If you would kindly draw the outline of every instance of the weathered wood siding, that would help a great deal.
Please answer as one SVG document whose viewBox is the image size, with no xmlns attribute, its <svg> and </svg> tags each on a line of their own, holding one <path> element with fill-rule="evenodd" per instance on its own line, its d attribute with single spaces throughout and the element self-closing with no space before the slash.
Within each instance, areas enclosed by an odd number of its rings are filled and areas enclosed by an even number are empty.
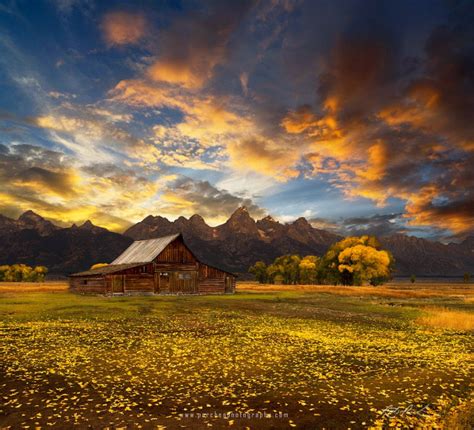
<svg viewBox="0 0 474 430">
<path fill-rule="evenodd" d="M 231 293 L 235 292 L 235 276 L 213 267 L 199 262 L 199 293 L 203 294 L 218 293 Z"/>
<path fill-rule="evenodd" d="M 155 262 L 158 263 L 192 263 L 196 264 L 197 260 L 189 249 L 188 249 L 180 237 L 171 243 L 156 257 Z"/>
<path fill-rule="evenodd" d="M 154 292 L 154 278 L 152 274 L 140 274 L 136 275 L 126 275 L 125 277 L 124 294 L 131 293 L 137 293 L 141 292 L 152 293 Z"/>
<path fill-rule="evenodd" d="M 100 276 L 96 276 L 92 277 L 76 277 L 70 278 L 70 291 L 81 294 L 105 294 L 106 292 L 105 278 Z"/>
</svg>

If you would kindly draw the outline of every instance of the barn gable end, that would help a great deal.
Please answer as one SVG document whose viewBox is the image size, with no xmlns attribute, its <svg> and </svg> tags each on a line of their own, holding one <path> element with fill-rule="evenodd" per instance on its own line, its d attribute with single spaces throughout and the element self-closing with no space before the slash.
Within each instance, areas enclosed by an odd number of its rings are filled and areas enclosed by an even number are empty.
<svg viewBox="0 0 474 430">
<path fill-rule="evenodd" d="M 199 261 L 184 241 L 181 234 L 154 239 L 134 242 L 118 257 L 108 266 L 71 275 L 70 280 L 70 289 L 75 292 L 82 293 L 111 294 L 184 294 L 234 293 L 235 289 L 235 275 Z"/>
</svg>

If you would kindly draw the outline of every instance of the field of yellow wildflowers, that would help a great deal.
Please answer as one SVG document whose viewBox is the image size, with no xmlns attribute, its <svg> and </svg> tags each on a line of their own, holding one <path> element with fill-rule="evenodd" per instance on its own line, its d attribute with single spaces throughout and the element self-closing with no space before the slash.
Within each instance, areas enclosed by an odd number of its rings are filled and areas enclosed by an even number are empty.
<svg viewBox="0 0 474 430">
<path fill-rule="evenodd" d="M 472 416 L 472 357 L 473 333 L 466 327 L 441 327 L 419 323 L 434 309 L 442 308 L 469 315 L 473 313 L 472 290 L 459 288 L 455 294 L 445 293 L 426 296 L 392 293 L 387 289 L 331 291 L 329 287 L 274 291 L 264 286 L 242 286 L 233 296 L 165 297 L 93 297 L 73 295 L 55 285 L 50 289 L 4 288 L 0 285 L 1 350 L 0 369 L 0 428 L 89 428 L 200 429 L 217 428 L 281 429 L 417 427 L 440 428 L 467 427 Z"/>
</svg>

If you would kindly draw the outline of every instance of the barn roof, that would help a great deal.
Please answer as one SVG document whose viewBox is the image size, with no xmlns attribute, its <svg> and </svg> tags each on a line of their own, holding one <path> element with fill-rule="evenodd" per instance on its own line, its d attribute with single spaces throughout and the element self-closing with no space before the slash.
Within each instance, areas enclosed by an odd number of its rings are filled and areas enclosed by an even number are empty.
<svg viewBox="0 0 474 430">
<path fill-rule="evenodd" d="M 129 263 L 127 264 L 118 264 L 110 265 L 77 273 L 73 274 L 69 276 L 81 276 L 98 275 L 102 275 L 114 273 L 122 270 L 129 269 L 135 267 L 140 266 L 145 263 Z"/>
<path fill-rule="evenodd" d="M 154 239 L 135 241 L 118 257 L 111 263 L 112 265 L 136 263 L 147 263 L 153 261 L 165 248 L 168 245 L 181 235 L 179 234 L 175 234 Z"/>
</svg>

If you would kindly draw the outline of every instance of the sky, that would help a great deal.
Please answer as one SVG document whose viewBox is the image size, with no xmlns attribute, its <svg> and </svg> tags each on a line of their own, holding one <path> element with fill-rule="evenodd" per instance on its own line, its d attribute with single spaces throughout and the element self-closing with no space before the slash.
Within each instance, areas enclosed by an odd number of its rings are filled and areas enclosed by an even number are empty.
<svg viewBox="0 0 474 430">
<path fill-rule="evenodd" d="M 30 209 L 63 226 L 88 220 L 117 232 L 151 214 L 175 218 L 200 213 L 211 226 L 224 222 L 238 206 L 246 206 L 253 217 L 271 216 L 285 223 L 304 215 L 315 226 L 347 234 L 379 234 L 403 233 L 445 241 L 461 240 L 474 231 L 474 5 L 471 1 L 295 0 L 184 1 L 0 0 L 0 214 L 15 217 Z"/>
</svg>

